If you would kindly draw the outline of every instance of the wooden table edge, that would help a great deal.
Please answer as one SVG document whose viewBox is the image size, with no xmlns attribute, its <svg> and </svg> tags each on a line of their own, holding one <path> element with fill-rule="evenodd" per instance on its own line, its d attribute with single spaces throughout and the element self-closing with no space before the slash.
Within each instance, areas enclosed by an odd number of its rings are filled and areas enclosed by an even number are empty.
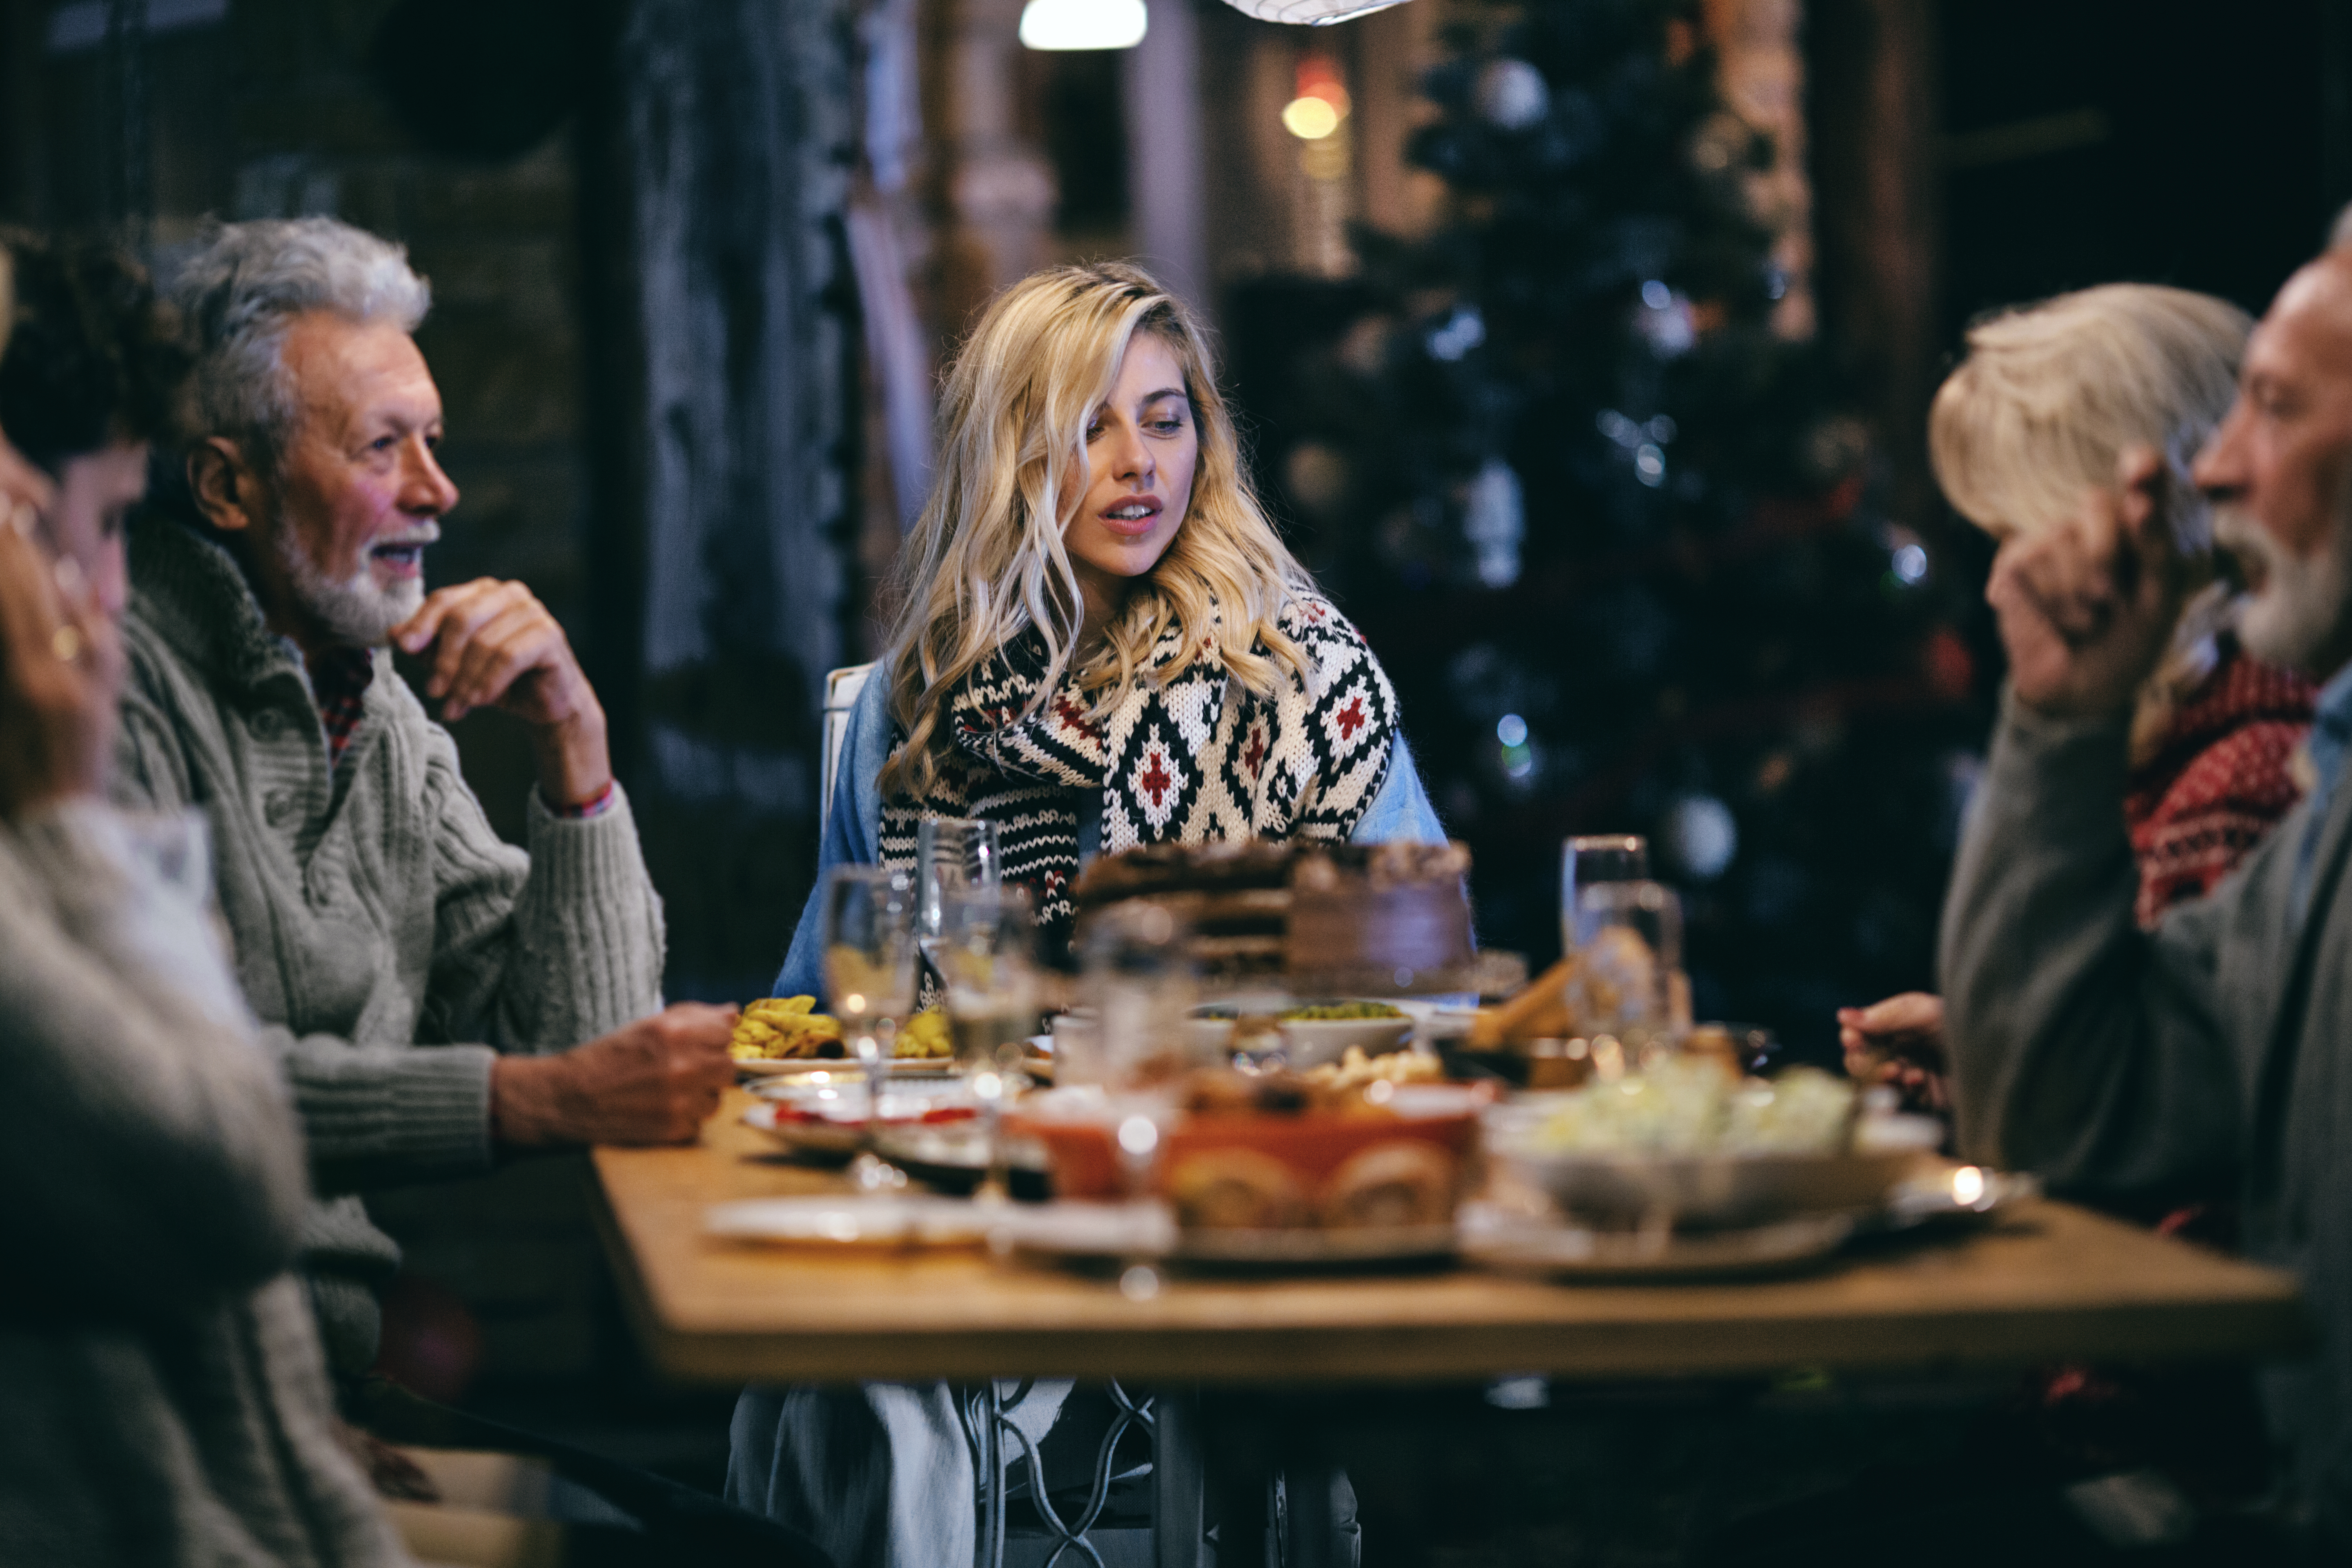
<svg viewBox="0 0 2352 1568">
<path fill-rule="evenodd" d="M 2312 1343 L 2310 1324 L 2290 1279 L 2280 1273 L 2277 1289 L 2202 1306 L 2191 1322 L 2163 1302 L 2076 1310 L 2059 1322 L 2018 1321 L 2005 1313 L 1964 1310 L 1875 1325 L 1835 1318 L 1845 1337 L 1835 1357 L 1777 1355 L 1769 1342 L 1809 1330 L 1804 1317 L 1717 1323 L 1712 1337 L 1694 1339 L 1689 1322 L 1610 1323 L 1570 1331 L 1554 1321 L 1480 1322 L 1475 1354 L 1422 1325 L 1402 1328 L 1332 1326 L 1250 1329 L 1245 1339 L 1223 1327 L 1157 1326 L 1147 1339 L 1116 1327 L 974 1332 L 963 1328 L 824 1331 L 798 1339 L 767 1331 L 681 1330 L 664 1322 L 595 1161 L 591 1161 L 591 1211 L 614 1271 L 625 1312 L 657 1373 L 680 1384 L 818 1383 L 1043 1376 L 1238 1385 L 1470 1383 L 1510 1372 L 1545 1374 L 1567 1380 L 1748 1378 L 1811 1366 L 1886 1372 L 2031 1365 L 2080 1356 L 2083 1323 L 2092 1321 L 2106 1359 L 2231 1360 L 2297 1354 Z"/>
</svg>

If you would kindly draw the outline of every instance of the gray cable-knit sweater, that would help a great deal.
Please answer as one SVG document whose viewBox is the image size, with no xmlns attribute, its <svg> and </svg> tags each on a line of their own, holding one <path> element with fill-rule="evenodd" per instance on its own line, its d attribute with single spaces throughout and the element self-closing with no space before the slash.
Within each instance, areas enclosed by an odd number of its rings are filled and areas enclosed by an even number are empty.
<svg viewBox="0 0 2352 1568">
<path fill-rule="evenodd" d="M 363 1479 L 331 1437 L 330 1385 L 302 1289 L 291 1274 L 306 1197 L 299 1135 L 281 1079 L 256 1039 L 213 937 L 200 887 L 162 874 L 165 855 L 198 877 L 205 862 L 199 826 L 183 823 L 176 843 L 150 841 L 106 807 L 88 804 L 42 812 L 0 833 L 0 1563 L 90 1568 L 362 1568 L 406 1561 Z"/>
<path fill-rule="evenodd" d="M 134 526 L 118 795 L 134 806 L 202 808 L 212 827 L 219 907 L 230 929 L 237 979 L 293 1085 L 318 1194 L 303 1223 L 303 1259 L 332 1365 L 354 1373 L 373 1362 L 381 1322 L 375 1294 L 398 1267 L 398 1248 L 366 1215 L 360 1190 L 478 1172 L 490 1163 L 489 1078 L 494 1051 L 561 1051 L 657 1010 L 663 955 L 662 919 L 625 800 L 589 821 L 559 819 L 531 794 L 528 855 L 499 839 L 461 776 L 455 746 L 379 651 L 361 720 L 340 764 L 332 768 L 306 670 L 291 645 L 271 634 L 236 561 L 214 542 L 172 521 L 148 518 Z"/>
</svg>

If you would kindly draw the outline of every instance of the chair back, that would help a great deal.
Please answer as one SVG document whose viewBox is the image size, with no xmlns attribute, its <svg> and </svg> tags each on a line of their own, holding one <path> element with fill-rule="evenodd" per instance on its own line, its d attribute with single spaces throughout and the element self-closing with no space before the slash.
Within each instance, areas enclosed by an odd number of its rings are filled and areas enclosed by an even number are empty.
<svg viewBox="0 0 2352 1568">
<path fill-rule="evenodd" d="M 822 721 L 820 787 L 820 845 L 824 839 L 829 822 L 844 739 L 852 712 L 876 664 L 871 662 L 830 670 L 825 679 Z"/>
</svg>

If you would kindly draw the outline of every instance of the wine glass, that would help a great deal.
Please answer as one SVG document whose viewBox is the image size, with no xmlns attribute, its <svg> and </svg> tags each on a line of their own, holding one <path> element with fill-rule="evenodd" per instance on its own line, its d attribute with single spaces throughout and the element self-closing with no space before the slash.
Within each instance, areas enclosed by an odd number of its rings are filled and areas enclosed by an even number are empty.
<svg viewBox="0 0 2352 1568">
<path fill-rule="evenodd" d="M 968 887 L 941 889 L 940 931 L 932 954 L 940 978 L 955 1058 L 966 1083 L 982 1104 L 989 1163 L 988 1190 L 996 1196 L 1005 1194 L 1000 1137 L 1002 1106 L 1019 1068 L 1028 1037 L 1035 1032 L 1041 1006 L 1040 979 L 1034 955 L 1035 928 L 1026 895 L 1018 888 Z"/>
<path fill-rule="evenodd" d="M 849 1036 L 852 1050 L 863 1069 L 868 1118 L 876 1114 L 880 1102 L 883 1032 L 910 1013 L 915 994 L 914 890 L 907 874 L 881 867 L 843 866 L 830 873 L 824 910 L 824 968 L 829 1004 Z"/>
<path fill-rule="evenodd" d="M 1561 911 L 1563 952 L 1573 953 L 1582 948 L 1587 932 L 1580 918 L 1580 901 L 1586 889 L 1601 884 L 1642 880 L 1649 877 L 1646 837 L 1637 835 L 1571 836 L 1563 841 L 1561 865 Z"/>
</svg>

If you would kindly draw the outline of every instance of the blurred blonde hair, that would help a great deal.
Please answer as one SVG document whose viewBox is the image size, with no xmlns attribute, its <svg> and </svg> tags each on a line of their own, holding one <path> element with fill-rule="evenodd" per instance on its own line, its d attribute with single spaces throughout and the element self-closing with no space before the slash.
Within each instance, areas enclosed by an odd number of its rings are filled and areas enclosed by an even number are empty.
<svg viewBox="0 0 2352 1568">
<path fill-rule="evenodd" d="M 2177 550 L 2197 584 L 2210 576 L 2210 509 L 2188 477 L 2194 456 L 2231 406 L 2252 319 L 2237 306 L 2212 296 L 2157 285 L 2111 283 L 1984 318 L 1969 330 L 1967 356 L 1938 390 L 1930 413 L 1929 447 L 1936 478 L 1954 508 L 1989 531 L 2035 532 L 2073 516 L 2087 489 L 2115 486 L 2120 456 L 2135 445 L 2155 446 L 2164 457 L 2163 504 Z M 2144 760 L 2159 744 L 2174 709 L 2202 685 L 2218 660 L 2217 638 L 2234 608 L 2221 584 L 2210 584 L 2189 597 L 2166 658 L 2142 691 L 2132 731 L 2135 760 Z"/>
<path fill-rule="evenodd" d="M 1929 446 L 1936 476 L 1951 505 L 1983 528 L 2032 532 L 2074 514 L 2087 489 L 2114 486 L 2121 452 L 2142 443 L 2162 450 L 2177 493 L 2171 512 L 2184 556 L 2210 549 L 2210 516 L 2187 478 L 2195 453 L 2229 408 L 2252 319 L 2230 301 L 2184 289 L 2144 284 L 2110 284 L 2070 293 L 1979 321 L 1967 334 L 1968 355 L 1937 391 L 1930 416 Z"/>
<path fill-rule="evenodd" d="M 940 465 L 929 500 L 893 571 L 887 599 L 896 609 L 886 646 L 892 674 L 890 710 L 906 741 L 883 767 L 883 795 L 920 796 L 931 787 L 950 741 L 940 725 L 944 699 L 975 668 L 1033 626 L 1044 636 L 1049 667 L 1023 720 L 1032 717 L 1072 666 L 1084 608 L 1062 533 L 1090 484 L 1086 431 L 1138 332 L 1158 336 L 1180 361 L 1200 443 L 1192 491 L 1177 532 L 1153 571 L 1138 580 L 1106 639 L 1076 670 L 1098 715 L 1139 684 L 1162 680 L 1204 648 L 1244 689 L 1271 696 L 1286 672 L 1309 680 L 1310 663 L 1276 621 L 1291 595 L 1312 584 L 1266 519 L 1244 472 L 1231 416 L 1216 386 L 1202 329 L 1187 307 L 1137 267 L 1101 262 L 1038 271 L 996 297 L 965 342 L 944 384 Z M 1157 640 L 1172 626 L 1184 634 L 1165 668 L 1147 665 Z"/>
</svg>

